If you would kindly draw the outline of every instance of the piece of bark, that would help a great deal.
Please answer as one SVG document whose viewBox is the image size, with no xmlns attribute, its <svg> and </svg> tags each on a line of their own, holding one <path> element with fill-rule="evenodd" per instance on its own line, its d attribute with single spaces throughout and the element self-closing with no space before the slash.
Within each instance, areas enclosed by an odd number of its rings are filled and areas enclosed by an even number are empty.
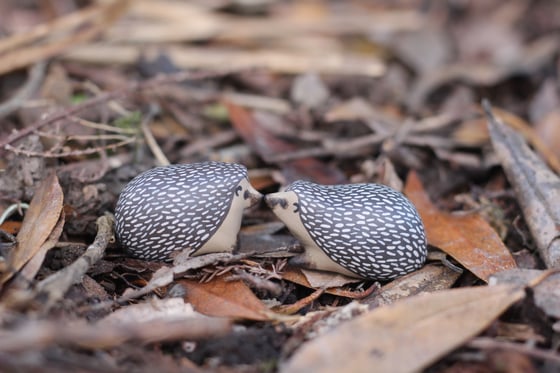
<svg viewBox="0 0 560 373">
<path fill-rule="evenodd" d="M 548 168 L 546 164 L 530 149 L 522 137 L 495 117 L 488 102 L 484 100 L 483 104 L 487 114 L 489 130 L 494 148 L 509 181 L 512 185 L 524 215 L 525 219 L 538 248 L 541 257 L 548 268 L 560 268 L 560 178 Z"/>
</svg>

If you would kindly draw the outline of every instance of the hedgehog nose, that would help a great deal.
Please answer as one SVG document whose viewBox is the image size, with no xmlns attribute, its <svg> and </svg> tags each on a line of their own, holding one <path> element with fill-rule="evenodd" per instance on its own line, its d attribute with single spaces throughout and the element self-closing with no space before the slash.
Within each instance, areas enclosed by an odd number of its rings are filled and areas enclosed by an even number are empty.
<svg viewBox="0 0 560 373">
<path fill-rule="evenodd" d="M 278 193 L 274 193 L 264 196 L 264 199 L 268 207 L 273 210 L 278 205 L 279 205 L 284 208 L 288 205 L 286 199 L 277 197 Z"/>
<path fill-rule="evenodd" d="M 245 200 L 248 200 L 248 207 L 251 207 L 259 203 L 263 199 L 263 195 L 255 189 L 251 186 L 245 191 L 243 196 Z"/>
</svg>

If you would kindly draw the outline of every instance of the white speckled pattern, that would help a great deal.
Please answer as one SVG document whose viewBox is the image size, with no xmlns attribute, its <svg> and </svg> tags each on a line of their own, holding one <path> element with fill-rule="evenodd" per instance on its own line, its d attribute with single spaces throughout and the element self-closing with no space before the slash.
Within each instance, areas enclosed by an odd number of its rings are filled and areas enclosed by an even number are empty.
<svg viewBox="0 0 560 373">
<path fill-rule="evenodd" d="M 316 244 L 323 251 L 335 262 L 352 272 L 364 278 L 386 280 L 401 276 L 421 267 L 426 260 L 427 252 L 427 240 L 422 222 L 414 206 L 404 195 L 386 186 L 375 184 L 355 184 L 324 186 L 305 181 L 296 181 L 286 188 L 286 192 L 294 191 L 298 198 L 296 209 L 305 228 Z"/>
<path fill-rule="evenodd" d="M 234 198 L 247 199 L 241 182 L 247 179 L 247 170 L 243 165 L 217 162 L 198 163 L 158 167 L 147 171 L 134 178 L 120 194 L 115 211 L 117 237 L 119 242 L 132 256 L 150 260 L 167 260 L 172 252 L 177 250 L 190 249 L 195 253 L 217 232 L 229 213 Z M 228 232 L 236 231 L 227 241 L 235 243 L 243 208 L 231 212 L 240 216 L 230 219 L 238 227 L 228 228 Z M 222 251 L 230 250 L 234 247 L 220 247 L 213 250 Z"/>
</svg>

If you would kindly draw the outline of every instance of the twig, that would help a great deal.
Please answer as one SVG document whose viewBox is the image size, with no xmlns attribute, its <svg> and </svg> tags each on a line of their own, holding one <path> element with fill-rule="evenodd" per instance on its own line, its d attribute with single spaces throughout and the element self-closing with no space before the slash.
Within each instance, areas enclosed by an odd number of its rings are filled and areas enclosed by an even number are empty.
<svg viewBox="0 0 560 373">
<path fill-rule="evenodd" d="M 211 148 L 217 147 L 231 142 L 235 140 L 238 136 L 236 131 L 232 130 L 226 130 L 218 133 L 208 138 L 201 138 L 201 139 L 191 143 L 181 150 L 181 157 L 186 157 L 191 156 L 197 153 L 207 151 Z"/>
<path fill-rule="evenodd" d="M 125 342 L 133 340 L 142 343 L 149 343 L 179 340 L 196 340 L 213 336 L 221 336 L 231 331 L 231 323 L 228 319 L 194 317 L 190 319 L 161 319 L 135 322 L 115 323 L 105 323 L 89 324 L 79 321 L 72 323 L 42 321 L 28 322 L 14 330 L 0 330 L 0 352 L 12 352 L 36 350 L 55 344 L 79 346 L 96 350 L 100 348 L 109 348 L 118 346 Z"/>
<path fill-rule="evenodd" d="M 37 285 L 36 294 L 47 294 L 47 302 L 46 307 L 50 308 L 56 301 L 60 300 L 72 285 L 81 282 L 82 278 L 92 265 L 102 258 L 106 248 L 113 235 L 113 226 L 114 218 L 108 214 L 97 219 L 98 232 L 94 242 L 87 248 L 85 253 L 79 258 L 75 262 L 43 280 Z"/>
<path fill-rule="evenodd" d="M 29 75 L 27 80 L 23 86 L 14 94 L 14 96 L 0 105 L 0 119 L 7 116 L 20 108 L 23 104 L 40 86 L 46 70 L 47 62 L 45 61 L 40 61 L 29 69 Z"/>
<path fill-rule="evenodd" d="M 135 82 L 120 89 L 113 91 L 104 93 L 96 97 L 92 98 L 72 107 L 62 109 L 39 121 L 15 133 L 0 141 L 0 151 L 6 148 L 7 145 L 17 140 L 26 136 L 40 128 L 73 115 L 84 110 L 94 106 L 125 95 L 131 92 L 135 92 L 156 87 L 163 84 L 178 83 L 187 80 L 199 80 L 227 75 L 231 71 L 223 71 L 221 72 L 202 72 L 194 73 L 184 72 L 163 76 L 159 76 L 143 82 Z"/>
<path fill-rule="evenodd" d="M 553 362 L 560 365 L 560 355 L 554 351 L 540 349 L 528 346 L 510 342 L 496 340 L 489 338 L 480 337 L 475 339 L 468 343 L 469 347 L 486 350 L 491 349 L 507 350 L 528 355 L 532 357 Z"/>
<path fill-rule="evenodd" d="M 242 280 L 249 284 L 252 288 L 269 292 L 272 296 L 276 297 L 280 296 L 282 292 L 282 288 L 279 284 L 263 278 L 252 275 L 246 272 L 234 269 L 234 274 L 225 280 L 228 281 Z"/>
<path fill-rule="evenodd" d="M 153 119 L 159 110 L 155 104 L 151 104 L 148 112 L 145 116 L 141 123 L 141 127 L 146 143 L 160 166 L 165 166 L 170 164 L 170 162 L 165 155 L 157 143 L 149 127 L 149 124 Z"/>
<path fill-rule="evenodd" d="M 128 136 L 115 134 L 113 135 L 105 135 L 101 134 L 97 135 L 62 135 L 40 131 L 36 131 L 38 135 L 43 138 L 49 138 L 58 140 L 63 141 L 87 141 L 114 140 L 118 140 L 122 141 L 124 140 L 128 140 L 131 138 Z"/>
<path fill-rule="evenodd" d="M 91 154 L 98 153 L 103 150 L 110 149 L 115 149 L 133 142 L 136 141 L 136 138 L 129 138 L 124 140 L 101 147 L 90 148 L 81 150 L 76 150 L 64 152 L 57 153 L 49 152 L 50 151 L 44 152 L 31 151 L 14 147 L 8 143 L 4 148 L 17 154 L 21 154 L 30 157 L 55 158 L 60 158 L 74 156 L 74 157 L 78 156 L 87 155 Z"/>
<path fill-rule="evenodd" d="M 137 133 L 137 130 L 133 128 L 120 128 L 115 126 L 99 123 L 94 122 L 81 118 L 72 115 L 69 119 L 74 121 L 80 125 L 85 126 L 83 127 L 91 128 L 107 132 L 117 133 L 124 134 L 128 134 L 132 135 Z"/>
</svg>

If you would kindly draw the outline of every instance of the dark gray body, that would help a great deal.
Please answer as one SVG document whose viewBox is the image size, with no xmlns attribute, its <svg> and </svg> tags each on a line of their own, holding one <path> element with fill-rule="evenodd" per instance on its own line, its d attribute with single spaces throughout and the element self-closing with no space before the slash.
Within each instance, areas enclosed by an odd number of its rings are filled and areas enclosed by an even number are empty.
<svg viewBox="0 0 560 373">
<path fill-rule="evenodd" d="M 247 177 L 247 170 L 243 165 L 215 162 L 198 163 L 160 167 L 149 170 L 137 176 L 124 188 L 119 197 L 115 212 L 117 240 L 132 256 L 150 260 L 168 260 L 171 252 L 178 250 L 189 249 L 195 252 L 201 248 L 219 228 L 229 212 L 234 196 L 240 193 L 239 183 Z"/>
<path fill-rule="evenodd" d="M 351 272 L 365 278 L 388 280 L 411 272 L 421 267 L 426 260 L 427 252 L 427 241 L 423 224 L 413 204 L 402 194 L 386 186 L 375 184 L 353 184 L 326 186 L 304 181 L 296 181 L 285 190 L 295 192 L 298 198 L 297 208 L 303 225 L 317 246 L 334 261 Z"/>
</svg>

